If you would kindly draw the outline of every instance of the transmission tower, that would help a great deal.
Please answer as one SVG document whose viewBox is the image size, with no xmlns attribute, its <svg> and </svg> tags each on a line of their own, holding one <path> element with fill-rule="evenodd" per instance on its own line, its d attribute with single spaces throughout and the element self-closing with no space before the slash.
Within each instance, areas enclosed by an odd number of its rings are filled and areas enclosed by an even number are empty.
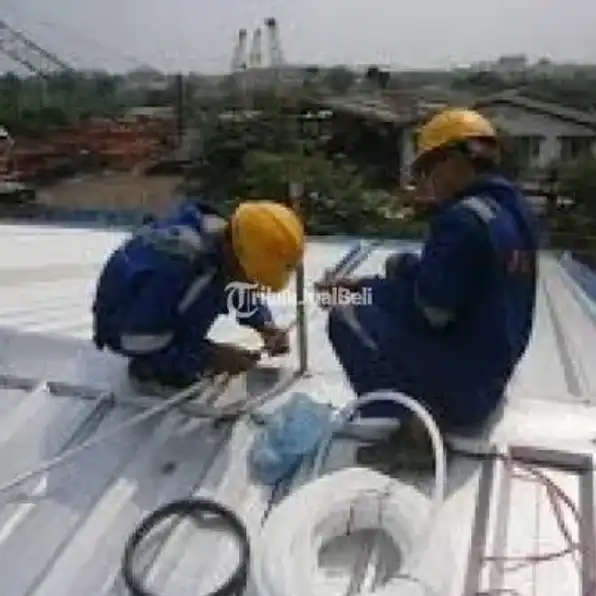
<svg viewBox="0 0 596 596">
<path fill-rule="evenodd" d="M 49 77 L 52 72 L 60 71 L 67 72 L 72 72 L 73 68 L 59 58 L 54 54 L 46 50 L 31 40 L 22 33 L 14 29 L 4 21 L 0 19 L 0 52 L 6 55 L 35 74 L 45 78 Z"/>
</svg>

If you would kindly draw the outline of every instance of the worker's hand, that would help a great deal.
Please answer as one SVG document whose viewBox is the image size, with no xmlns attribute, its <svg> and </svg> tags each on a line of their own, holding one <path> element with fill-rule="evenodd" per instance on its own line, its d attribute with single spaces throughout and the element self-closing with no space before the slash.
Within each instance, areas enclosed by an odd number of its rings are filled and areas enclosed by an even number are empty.
<svg viewBox="0 0 596 596">
<path fill-rule="evenodd" d="M 353 292 L 359 291 L 361 283 L 361 280 L 354 278 L 345 278 L 325 279 L 325 277 L 322 281 L 316 282 L 314 286 L 317 293 L 329 293 L 336 289 L 342 289 Z"/>
<path fill-rule="evenodd" d="M 253 351 L 231 344 L 224 344 L 212 343 L 209 349 L 209 360 L 208 369 L 211 373 L 216 374 L 227 373 L 233 375 L 241 374 L 252 368 L 260 360 L 260 353 L 257 351 Z"/>
<path fill-rule="evenodd" d="M 279 356 L 289 353 L 290 349 L 289 335 L 287 330 L 280 328 L 273 324 L 269 324 L 258 330 L 264 342 L 264 350 L 271 356 Z"/>
</svg>

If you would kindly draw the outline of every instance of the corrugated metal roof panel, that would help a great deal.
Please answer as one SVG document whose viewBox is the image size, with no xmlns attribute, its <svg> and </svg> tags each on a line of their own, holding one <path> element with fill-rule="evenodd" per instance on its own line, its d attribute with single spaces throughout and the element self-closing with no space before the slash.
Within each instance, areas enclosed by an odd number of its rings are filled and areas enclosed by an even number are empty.
<svg viewBox="0 0 596 596">
<path fill-rule="evenodd" d="M 248 420 L 215 428 L 207 422 L 172 413 L 143 423 L 100 444 L 12 493 L 10 502 L 0 495 L 0 572 L 3 593 L 18 596 L 123 594 L 119 565 L 124 542 L 142 516 L 168 500 L 192 494 L 212 495 L 241 514 L 251 534 L 258 532 L 264 515 L 289 487 L 273 491 L 254 484 L 248 476 L 246 453 L 259 428 Z M 90 344 L 89 309 L 94 280 L 107 253 L 121 238 L 116 233 L 7 226 L 0 236 L 2 254 L 15 256 L 0 269 L 0 378 L 6 387 L 0 391 L 0 483 L 131 418 L 138 409 L 114 405 L 112 401 L 61 396 L 34 381 L 48 380 L 107 389 L 125 369 L 119 358 L 97 353 Z M 529 446 L 515 457 L 541 460 L 536 469 L 550 476 L 567 492 L 581 522 L 571 539 L 586 548 L 594 548 L 593 471 L 581 457 L 593 454 L 596 420 L 593 404 L 596 369 L 591 365 L 596 344 L 595 309 L 552 256 L 544 255 L 537 318 L 532 345 L 512 383 L 503 416 L 487 433 L 498 441 Z M 457 457 L 450 463 L 448 495 L 433 540 L 434 573 L 440 580 L 439 593 L 449 596 L 496 593 L 508 589 L 520 594 L 587 594 L 594 569 L 590 556 L 560 557 L 511 572 L 509 563 L 485 560 L 487 556 L 518 556 L 561 549 L 562 533 L 545 487 L 511 467 L 490 459 Z M 196 595 L 214 586 L 231 570 L 236 555 L 227 537 L 181 523 L 149 566 L 148 582 L 159 595 Z M 296 388 L 340 405 L 350 398 L 350 391 L 325 339 L 325 314 L 314 307 L 309 316 L 310 375 L 289 382 L 294 361 L 264 363 L 284 368 L 236 380 L 218 400 L 223 402 L 285 382 L 284 396 Z M 326 564 L 336 569 L 327 593 L 346 593 L 366 550 L 357 543 L 325 556 Z M 314 279 L 346 253 L 346 243 L 313 241 L 307 251 L 308 279 Z M 354 440 L 334 440 L 324 469 L 337 469 L 353 462 Z M 224 319 L 213 333 L 252 343 L 252 333 Z M 378 271 L 391 248 L 381 247 L 360 267 L 362 272 Z M 283 323 L 295 314 L 292 304 L 272 306 Z M 429 478 L 420 474 L 409 479 L 427 492 Z M 305 469 L 294 479 L 294 486 L 305 480 Z"/>
</svg>

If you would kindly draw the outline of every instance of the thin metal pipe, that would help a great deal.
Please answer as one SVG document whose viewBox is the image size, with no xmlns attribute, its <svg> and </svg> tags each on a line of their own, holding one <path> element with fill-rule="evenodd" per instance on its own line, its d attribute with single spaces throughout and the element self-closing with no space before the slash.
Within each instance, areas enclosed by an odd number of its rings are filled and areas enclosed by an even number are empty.
<svg viewBox="0 0 596 596">
<path fill-rule="evenodd" d="M 296 311 L 297 327 L 298 355 L 299 360 L 298 373 L 305 374 L 308 370 L 308 330 L 306 314 L 305 283 L 305 273 L 304 262 L 300 262 L 296 272 Z"/>
</svg>

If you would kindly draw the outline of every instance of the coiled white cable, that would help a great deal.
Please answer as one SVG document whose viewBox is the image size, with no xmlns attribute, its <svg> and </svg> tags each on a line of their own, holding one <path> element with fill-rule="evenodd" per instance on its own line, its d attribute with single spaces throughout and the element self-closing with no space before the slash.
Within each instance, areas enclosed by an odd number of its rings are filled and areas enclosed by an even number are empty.
<svg viewBox="0 0 596 596">
<path fill-rule="evenodd" d="M 374 471 L 356 467 L 329 474 L 311 481 L 284 499 L 271 513 L 254 545 L 253 580 L 259 596 L 317 596 L 320 592 L 329 593 L 324 587 L 325 577 L 319 567 L 319 551 L 327 542 L 351 529 L 383 529 L 397 546 L 403 557 L 398 575 L 373 593 L 378 596 L 414 596 L 424 593 L 428 585 L 422 573 L 432 574 L 433 570 L 424 567 L 424 555 L 427 550 L 430 533 L 444 498 L 446 477 L 446 462 L 444 446 L 439 429 L 429 413 L 418 403 L 408 396 L 396 392 L 380 391 L 368 394 L 339 411 L 334 424 L 326 440 L 322 444 L 312 473 L 318 474 L 322 458 L 326 452 L 334 431 L 341 427 L 358 406 L 377 400 L 391 400 L 406 407 L 419 417 L 429 432 L 436 459 L 434 492 L 431 501 L 413 487 Z"/>
</svg>

